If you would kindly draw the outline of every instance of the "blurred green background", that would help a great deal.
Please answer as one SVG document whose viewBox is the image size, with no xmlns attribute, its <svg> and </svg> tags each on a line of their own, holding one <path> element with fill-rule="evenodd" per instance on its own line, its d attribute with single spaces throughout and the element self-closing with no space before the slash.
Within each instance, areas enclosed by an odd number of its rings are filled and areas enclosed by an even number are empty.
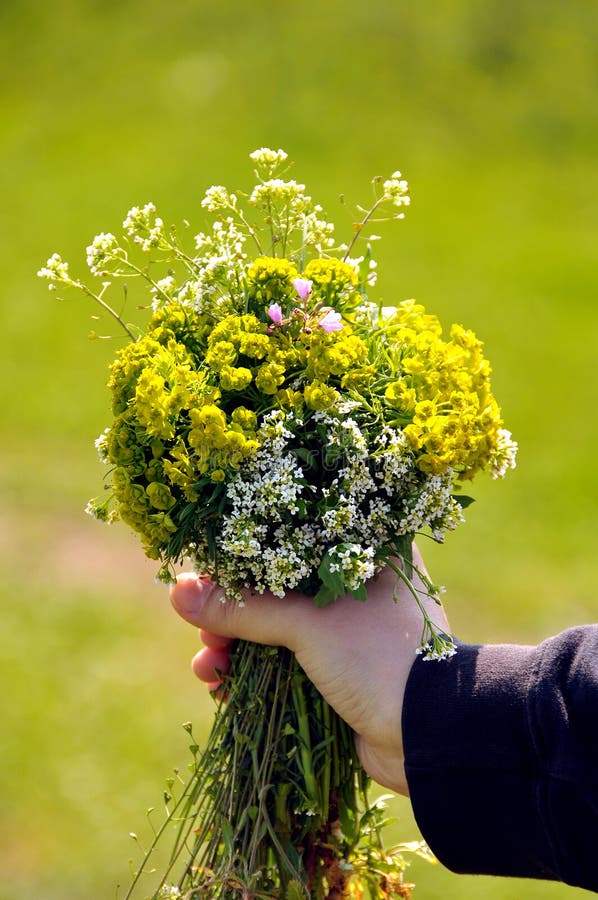
<svg viewBox="0 0 598 900">
<path fill-rule="evenodd" d="M 519 469 L 502 484 L 480 480 L 466 526 L 442 548 L 424 548 L 434 576 L 448 586 L 447 605 L 456 634 L 469 641 L 537 641 L 557 630 L 595 618 L 598 418 L 596 414 L 598 178 L 598 5 L 592 0 L 441 0 L 419 5 L 405 0 L 304 2 L 161 0 L 2 0 L 0 7 L 0 149 L 1 331 L 3 344 L 0 537 L 2 576 L 0 792 L 0 900 L 94 900 L 113 897 L 135 851 L 128 832 L 144 833 L 145 809 L 160 804 L 164 777 L 187 762 L 187 737 L 179 724 L 192 718 L 201 737 L 209 726 L 213 707 L 187 670 L 197 636 L 171 613 L 165 589 L 153 584 L 154 571 L 124 527 L 104 528 L 82 514 L 102 475 L 92 441 L 108 422 L 105 368 L 118 343 L 87 341 L 92 309 L 78 296 L 60 305 L 34 273 L 56 249 L 83 274 L 85 246 L 98 231 L 116 230 L 129 207 L 152 199 L 168 222 L 189 218 L 199 231 L 204 219 L 198 202 L 209 183 L 251 186 L 248 153 L 257 146 L 284 147 L 297 163 L 296 174 L 347 234 L 352 220 L 337 199 L 366 200 L 371 176 L 401 169 L 411 182 L 413 202 L 405 222 L 386 229 L 378 251 L 381 273 L 377 294 L 388 303 L 413 295 L 443 318 L 473 327 L 484 340 L 495 371 L 494 388 L 520 446 Z M 580 893 L 560 885 L 462 877 L 418 863 L 411 869 L 419 898 L 565 898 Z M 397 838 L 417 835 L 406 804 L 398 804 Z"/>
</svg>

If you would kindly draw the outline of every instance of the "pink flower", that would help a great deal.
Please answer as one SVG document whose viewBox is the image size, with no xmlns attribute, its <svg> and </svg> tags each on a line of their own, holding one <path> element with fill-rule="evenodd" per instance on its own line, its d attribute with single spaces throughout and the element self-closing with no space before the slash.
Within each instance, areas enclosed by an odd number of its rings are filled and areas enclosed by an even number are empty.
<svg viewBox="0 0 598 900">
<path fill-rule="evenodd" d="M 283 324 L 283 316 L 281 307 L 278 303 L 274 303 L 268 308 L 267 313 L 270 318 L 275 325 L 280 326 Z"/>
<path fill-rule="evenodd" d="M 328 333 L 341 330 L 343 326 L 341 320 L 341 315 L 332 309 L 326 313 L 326 315 L 317 323 Z"/>
<path fill-rule="evenodd" d="M 293 286 L 298 295 L 301 300 L 305 301 L 312 291 L 313 281 L 299 277 L 292 280 Z"/>
</svg>

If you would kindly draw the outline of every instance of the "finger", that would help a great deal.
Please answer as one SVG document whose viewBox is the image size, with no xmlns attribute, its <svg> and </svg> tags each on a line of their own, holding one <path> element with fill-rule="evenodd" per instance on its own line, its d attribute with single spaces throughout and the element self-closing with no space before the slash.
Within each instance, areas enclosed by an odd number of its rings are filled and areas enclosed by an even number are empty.
<svg viewBox="0 0 598 900">
<path fill-rule="evenodd" d="M 205 646 L 210 648 L 219 649 L 228 647 L 232 644 L 234 639 L 230 637 L 226 637 L 200 628 L 199 633 L 200 639 Z"/>
<path fill-rule="evenodd" d="M 226 649 L 214 649 L 207 647 L 197 653 L 192 661 L 192 669 L 195 675 L 202 681 L 209 685 L 214 682 L 219 682 L 220 676 L 228 673 L 231 665 L 230 656 Z"/>
<path fill-rule="evenodd" d="M 313 601 L 308 598 L 291 591 L 282 600 L 269 593 L 257 594 L 247 591 L 243 594 L 244 603 L 226 599 L 224 590 L 207 578 L 188 573 L 179 576 L 171 591 L 171 601 L 177 612 L 187 621 L 205 631 L 229 638 L 237 638 L 272 645 L 283 645 L 294 651 L 298 635 L 302 634 L 309 625 L 315 609 Z"/>
</svg>

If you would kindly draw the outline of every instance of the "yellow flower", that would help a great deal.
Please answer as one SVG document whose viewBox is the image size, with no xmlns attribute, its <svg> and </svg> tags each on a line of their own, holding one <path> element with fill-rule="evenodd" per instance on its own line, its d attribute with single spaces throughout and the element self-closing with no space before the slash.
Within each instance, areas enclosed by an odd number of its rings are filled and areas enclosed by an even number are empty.
<svg viewBox="0 0 598 900">
<path fill-rule="evenodd" d="M 271 343 L 267 335 L 259 333 L 249 333 L 243 332 L 239 334 L 238 343 L 240 353 L 256 359 L 263 359 L 270 349 Z"/>
<path fill-rule="evenodd" d="M 313 282 L 314 290 L 323 294 L 328 299 L 349 290 L 353 290 L 358 284 L 358 274 L 353 266 L 346 262 L 335 258 L 312 259 L 307 265 L 304 272 L 304 277 Z"/>
<path fill-rule="evenodd" d="M 413 413 L 415 409 L 417 400 L 417 395 L 415 389 L 408 386 L 406 380 L 402 379 L 391 383 L 386 387 L 384 397 L 394 407 L 406 414 Z"/>
<path fill-rule="evenodd" d="M 362 338 L 352 332 L 350 326 L 346 326 L 341 332 L 327 333 L 320 330 L 306 337 L 309 346 L 307 359 L 306 372 L 307 377 L 326 380 L 332 375 L 338 377 L 355 370 L 366 364 L 367 360 L 367 347 Z"/>
<path fill-rule="evenodd" d="M 190 410 L 190 418 L 193 425 L 216 425 L 224 428 L 226 424 L 226 415 L 219 407 L 214 404 L 206 404 L 200 407 Z"/>
<path fill-rule="evenodd" d="M 417 426 L 413 424 L 409 424 L 402 430 L 412 449 L 416 450 L 421 447 L 421 429 Z"/>
<path fill-rule="evenodd" d="M 427 400 L 416 402 L 414 413 L 414 421 L 420 423 L 425 423 L 425 421 L 432 418 L 436 413 L 436 405 L 433 401 Z"/>
<path fill-rule="evenodd" d="M 304 399 L 303 394 L 299 391 L 289 388 L 277 390 L 276 397 L 278 405 L 283 409 L 290 409 L 300 413 L 303 407 Z"/>
<path fill-rule="evenodd" d="M 213 369 L 219 373 L 224 366 L 231 366 L 236 362 L 238 354 L 232 342 L 228 340 L 215 340 L 210 342 L 210 347 L 206 354 L 206 363 Z"/>
<path fill-rule="evenodd" d="M 369 365 L 358 368 L 352 369 L 344 374 L 341 379 L 341 387 L 349 391 L 355 391 L 358 393 L 366 391 L 376 375 L 376 371 L 374 365 Z"/>
<path fill-rule="evenodd" d="M 250 370 L 244 367 L 239 367 L 235 368 L 230 366 L 224 366 L 220 373 L 220 385 L 223 390 L 228 391 L 240 391 L 247 387 L 252 382 L 252 374 Z"/>
<path fill-rule="evenodd" d="M 255 380 L 256 386 L 263 394 L 275 394 L 279 387 L 284 382 L 285 372 L 285 366 L 272 362 L 268 362 L 259 367 Z"/>
<path fill-rule="evenodd" d="M 295 266 L 285 258 L 275 258 L 262 256 L 256 259 L 249 267 L 247 271 L 247 282 L 249 295 L 266 304 L 276 301 L 284 303 L 285 299 L 291 299 L 294 294 L 292 282 L 299 274 Z"/>
<path fill-rule="evenodd" d="M 239 406 L 231 413 L 231 421 L 239 425 L 246 431 L 254 432 L 257 426 L 257 417 L 254 411 L 243 406 Z"/>
<path fill-rule="evenodd" d="M 167 485 L 159 482 L 151 482 L 145 490 L 152 506 L 160 510 L 169 510 L 174 505 L 176 501 Z"/>
<path fill-rule="evenodd" d="M 245 314 L 243 315 L 227 315 L 215 325 L 210 334 L 208 341 L 209 348 L 212 348 L 216 342 L 223 340 L 231 342 L 235 347 L 239 347 L 244 334 L 266 334 L 266 325 L 260 321 L 253 314 Z"/>
<path fill-rule="evenodd" d="M 324 410 L 330 408 L 339 397 L 338 392 L 332 387 L 326 385 L 320 381 L 316 380 L 304 388 L 304 397 L 306 405 L 313 410 Z"/>
</svg>

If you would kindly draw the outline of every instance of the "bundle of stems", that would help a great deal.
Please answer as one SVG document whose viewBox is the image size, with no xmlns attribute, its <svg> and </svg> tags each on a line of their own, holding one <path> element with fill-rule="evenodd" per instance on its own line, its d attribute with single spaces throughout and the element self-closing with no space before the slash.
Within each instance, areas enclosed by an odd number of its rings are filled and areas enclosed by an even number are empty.
<svg viewBox="0 0 598 900">
<path fill-rule="evenodd" d="M 189 778 L 152 843 L 124 898 L 138 897 L 155 850 L 172 827 L 176 832 L 168 863 L 151 898 L 181 897 L 187 900 L 261 900 L 266 897 L 287 900 L 335 900 L 362 896 L 365 884 L 372 898 L 410 895 L 401 875 L 405 866 L 399 851 L 384 849 L 382 842 L 383 804 L 368 802 L 369 780 L 358 759 L 351 730 L 331 708 L 307 678 L 289 650 L 239 641 L 233 653 L 231 672 L 222 685 L 212 732 L 203 753 L 191 746 L 196 758 Z"/>
</svg>

